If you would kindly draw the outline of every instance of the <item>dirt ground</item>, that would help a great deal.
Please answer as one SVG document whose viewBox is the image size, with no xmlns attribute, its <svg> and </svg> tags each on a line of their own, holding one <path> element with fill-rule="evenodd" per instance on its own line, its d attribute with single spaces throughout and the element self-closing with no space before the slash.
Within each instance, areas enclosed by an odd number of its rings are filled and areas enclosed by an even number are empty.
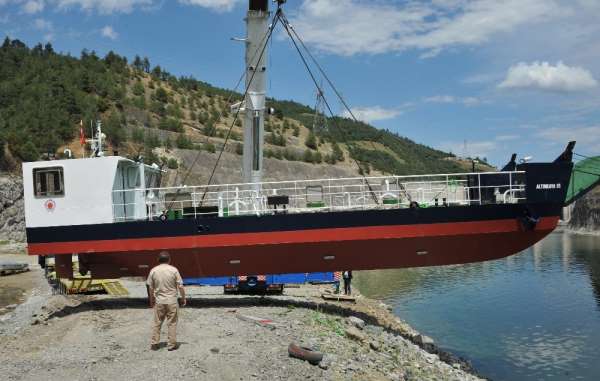
<svg viewBox="0 0 600 381">
<path fill-rule="evenodd" d="M 191 287 L 187 289 L 190 298 L 189 305 L 181 309 L 178 331 L 179 349 L 170 353 L 166 349 L 166 326 L 163 330 L 162 348 L 155 352 L 149 350 L 150 329 L 152 310 L 148 309 L 143 282 L 124 281 L 131 294 L 128 298 L 115 298 L 107 296 L 71 296 L 53 295 L 37 265 L 32 265 L 32 272 L 0 280 L 26 291 L 26 300 L 0 317 L 0 380 L 147 380 L 170 379 L 193 380 L 472 380 L 479 379 L 463 370 L 467 365 L 442 353 L 429 353 L 413 343 L 409 336 L 417 334 L 375 301 L 360 297 L 354 305 L 325 302 L 319 297 L 325 286 L 312 286 L 287 289 L 285 296 L 269 297 L 224 296 L 218 287 Z M 323 361 L 317 366 L 288 356 L 287 348 L 293 342 L 325 353 Z M 248 317 L 272 320 L 268 326 L 249 321 Z M 363 323 L 356 325 L 348 316 L 363 318 Z"/>
<path fill-rule="evenodd" d="M 10 308 L 6 309 L 7 306 L 13 306 L 24 302 L 33 289 L 45 282 L 40 275 L 40 270 L 37 264 L 35 257 L 30 257 L 23 254 L 10 254 L 2 253 L 0 245 L 0 261 L 26 263 L 30 264 L 32 271 L 12 275 L 0 276 L 0 315 L 5 314 Z"/>
</svg>

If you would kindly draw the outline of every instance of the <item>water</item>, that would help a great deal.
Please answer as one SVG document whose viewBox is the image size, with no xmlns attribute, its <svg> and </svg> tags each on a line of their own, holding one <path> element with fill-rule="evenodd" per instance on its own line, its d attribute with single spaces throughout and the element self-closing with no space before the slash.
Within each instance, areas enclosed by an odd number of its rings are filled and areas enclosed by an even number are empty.
<svg viewBox="0 0 600 381">
<path fill-rule="evenodd" d="M 470 360 L 479 372 L 494 380 L 600 380 L 600 237 L 576 235 L 557 232 L 520 254 L 501 260 L 467 265 L 427 268 L 360 272 L 356 274 L 355 283 L 365 296 L 381 299 L 393 306 L 395 313 L 418 330 L 434 338 L 441 347 Z"/>
</svg>

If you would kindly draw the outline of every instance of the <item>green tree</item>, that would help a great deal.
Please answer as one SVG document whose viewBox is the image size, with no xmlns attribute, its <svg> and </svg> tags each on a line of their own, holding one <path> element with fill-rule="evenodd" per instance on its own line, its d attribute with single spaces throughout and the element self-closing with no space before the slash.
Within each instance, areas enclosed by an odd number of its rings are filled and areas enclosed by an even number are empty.
<svg viewBox="0 0 600 381">
<path fill-rule="evenodd" d="M 17 155 L 25 162 L 37 161 L 40 156 L 38 149 L 35 144 L 31 141 L 26 141 L 24 144 L 17 146 Z"/>
<path fill-rule="evenodd" d="M 143 143 L 144 139 L 144 133 L 143 129 L 136 127 L 135 126 L 132 130 L 131 136 L 133 141 L 136 143 L 140 144 Z"/>
<path fill-rule="evenodd" d="M 216 152 L 216 148 L 214 144 L 210 142 L 207 142 L 203 144 L 203 149 L 211 153 L 215 153 Z"/>
<path fill-rule="evenodd" d="M 145 94 L 145 89 L 141 81 L 136 81 L 133 86 L 132 90 L 134 95 L 139 96 L 141 96 Z"/>
<path fill-rule="evenodd" d="M 145 135 L 144 142 L 145 147 L 148 148 L 153 149 L 158 147 L 161 146 L 161 141 L 158 135 L 153 131 L 147 131 Z"/>
<path fill-rule="evenodd" d="M 184 134 L 179 134 L 176 139 L 175 145 L 176 143 L 177 148 L 182 149 L 193 149 L 193 144 L 191 140 Z"/>
<path fill-rule="evenodd" d="M 343 151 L 341 149 L 337 143 L 333 143 L 332 150 L 333 150 L 332 155 L 335 161 L 343 162 L 345 159 Z"/>
<path fill-rule="evenodd" d="M 310 149 L 306 149 L 303 154 L 302 158 L 302 162 L 303 161 L 307 163 L 312 163 L 313 161 L 313 155 L 311 150 Z"/>
<path fill-rule="evenodd" d="M 168 94 L 166 90 L 162 87 L 159 87 L 155 92 L 154 97 L 157 101 L 162 103 L 164 104 L 168 103 L 169 99 L 168 98 Z"/>
<path fill-rule="evenodd" d="M 173 118 L 164 118 L 160 120 L 159 125 L 158 124 L 159 129 L 175 132 L 182 132 L 184 131 L 182 123 L 179 119 Z"/>
<path fill-rule="evenodd" d="M 124 122 L 124 117 L 120 113 L 116 112 L 112 112 L 107 119 L 104 124 L 104 131 L 109 141 L 113 146 L 118 147 L 127 139 L 127 135 L 125 129 L 123 128 Z"/>
<path fill-rule="evenodd" d="M 237 145 L 236 143 L 235 149 L 235 153 L 238 155 L 243 155 L 243 144 L 239 143 Z"/>
<path fill-rule="evenodd" d="M 174 158 L 169 158 L 167 162 L 167 167 L 170 169 L 177 169 L 179 168 L 179 164 L 178 160 Z"/>
<path fill-rule="evenodd" d="M 144 70 L 143 69 L 142 61 L 139 55 L 136 55 L 133 62 L 133 67 L 138 70 L 140 71 Z"/>
<path fill-rule="evenodd" d="M 309 148 L 315 150 L 317 149 L 317 145 L 316 138 L 313 132 L 311 131 L 305 141 L 305 145 Z"/>
<path fill-rule="evenodd" d="M 143 69 L 146 73 L 150 73 L 150 63 L 148 57 L 144 57 L 143 61 L 142 62 Z"/>
<path fill-rule="evenodd" d="M 204 135 L 211 137 L 216 135 L 216 128 L 213 123 L 214 122 L 208 121 L 205 125 L 203 131 Z"/>
<path fill-rule="evenodd" d="M 173 143 L 170 137 L 167 137 L 164 141 L 163 143 L 166 150 L 168 151 L 172 149 L 173 147 Z"/>
</svg>

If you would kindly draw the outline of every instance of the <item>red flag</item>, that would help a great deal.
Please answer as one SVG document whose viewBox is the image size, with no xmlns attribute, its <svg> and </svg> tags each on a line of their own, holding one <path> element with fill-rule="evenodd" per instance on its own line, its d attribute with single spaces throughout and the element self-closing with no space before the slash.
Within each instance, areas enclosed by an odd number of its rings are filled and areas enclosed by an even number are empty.
<svg viewBox="0 0 600 381">
<path fill-rule="evenodd" d="M 85 136 L 83 126 L 83 122 L 81 119 L 80 124 L 80 141 L 81 145 L 85 145 Z"/>
</svg>

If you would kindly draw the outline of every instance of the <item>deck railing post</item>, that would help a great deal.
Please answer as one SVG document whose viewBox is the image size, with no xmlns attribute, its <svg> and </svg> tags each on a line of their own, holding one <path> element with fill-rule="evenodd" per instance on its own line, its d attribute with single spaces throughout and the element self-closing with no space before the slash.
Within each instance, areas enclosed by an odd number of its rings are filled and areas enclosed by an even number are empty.
<svg viewBox="0 0 600 381">
<path fill-rule="evenodd" d="M 482 175 L 478 174 L 478 195 L 479 203 L 481 206 L 482 202 L 481 187 L 481 176 Z"/>
<path fill-rule="evenodd" d="M 509 172 L 509 186 L 510 192 L 511 198 L 513 194 L 512 189 L 512 172 L 513 171 Z M 512 198 L 511 201 L 512 203 Z"/>
</svg>

